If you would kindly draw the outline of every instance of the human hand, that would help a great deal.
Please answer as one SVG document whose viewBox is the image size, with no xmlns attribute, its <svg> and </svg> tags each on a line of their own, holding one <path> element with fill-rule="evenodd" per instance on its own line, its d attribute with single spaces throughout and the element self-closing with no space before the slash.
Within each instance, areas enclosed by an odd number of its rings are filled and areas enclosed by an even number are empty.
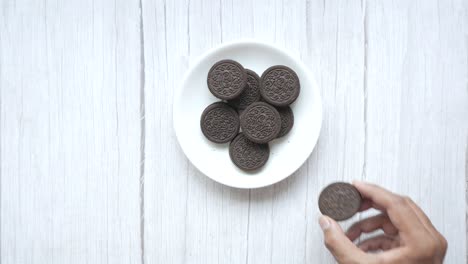
<svg viewBox="0 0 468 264">
<path fill-rule="evenodd" d="M 425 213 L 408 197 L 404 197 L 393 193 L 378 186 L 362 182 L 352 183 L 362 195 L 363 202 L 359 211 L 364 211 L 372 207 L 383 212 L 380 214 L 360 221 L 351 226 L 345 234 L 337 222 L 326 216 L 320 216 L 319 223 L 324 233 L 325 245 L 340 264 L 359 263 L 383 263 L 387 264 L 400 263 L 414 264 L 429 263 L 437 264 L 442 263 L 447 249 L 447 241 L 435 228 Z M 357 247 L 353 242 L 363 233 L 369 233 L 382 228 L 385 234 L 362 241 Z M 368 253 L 381 250 L 378 254 Z"/>
</svg>

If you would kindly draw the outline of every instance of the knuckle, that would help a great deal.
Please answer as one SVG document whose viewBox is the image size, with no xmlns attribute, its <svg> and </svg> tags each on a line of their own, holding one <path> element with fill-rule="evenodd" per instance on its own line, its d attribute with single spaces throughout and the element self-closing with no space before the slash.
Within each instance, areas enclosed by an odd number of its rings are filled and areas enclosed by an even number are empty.
<svg viewBox="0 0 468 264">
<path fill-rule="evenodd" d="M 399 207 L 400 206 L 406 205 L 407 203 L 407 199 L 406 201 L 405 197 L 400 196 L 396 196 L 393 200 L 393 203 L 394 205 Z"/>
<path fill-rule="evenodd" d="M 365 232 L 367 230 L 371 228 L 373 224 L 373 219 L 368 218 L 370 219 L 365 219 L 361 221 L 359 225 L 359 229 Z"/>
<path fill-rule="evenodd" d="M 421 236 L 421 241 L 425 241 L 418 245 L 414 245 L 410 248 L 413 248 L 408 253 L 411 259 L 420 261 L 424 261 L 423 263 L 427 263 L 425 261 L 432 260 L 438 254 L 439 250 L 439 242 L 432 237 Z"/>
<path fill-rule="evenodd" d="M 409 204 L 409 203 L 413 202 L 411 198 L 412 197 L 407 196 L 403 196 L 403 201 L 404 199 L 405 203 Z"/>
<path fill-rule="evenodd" d="M 436 252 L 438 248 L 437 244 L 435 241 L 429 240 L 431 241 L 428 241 L 425 247 L 425 250 L 422 250 L 420 253 L 422 258 L 425 259 L 432 259 Z"/>
<path fill-rule="evenodd" d="M 362 221 L 358 221 L 360 222 L 353 223 L 348 229 L 347 232 L 351 233 L 356 231 L 357 230 L 361 229 L 360 228 L 360 224 L 361 226 Z"/>
<path fill-rule="evenodd" d="M 427 251 L 432 253 L 431 256 L 435 253 L 433 252 L 436 252 L 438 248 L 437 243 L 433 241 L 429 242 L 431 243 L 428 243 Z"/>
<path fill-rule="evenodd" d="M 448 243 L 446 239 L 442 236 L 441 235 L 441 239 L 442 251 L 445 253 L 448 247 Z"/>
</svg>

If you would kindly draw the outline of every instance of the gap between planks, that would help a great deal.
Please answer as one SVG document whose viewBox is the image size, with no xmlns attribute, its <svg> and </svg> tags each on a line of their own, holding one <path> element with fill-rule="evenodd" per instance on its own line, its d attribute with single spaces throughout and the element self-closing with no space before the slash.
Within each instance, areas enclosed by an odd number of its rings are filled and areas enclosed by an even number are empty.
<svg viewBox="0 0 468 264">
<path fill-rule="evenodd" d="M 140 162 L 139 193 L 140 209 L 140 241 L 141 263 L 144 264 L 145 262 L 145 220 L 144 222 L 145 216 L 144 182 L 145 166 L 145 135 L 146 131 L 145 110 L 146 112 L 145 105 L 145 55 L 143 14 L 143 7 L 142 0 L 139 0 L 140 22 L 139 20 L 140 32 L 140 98 L 139 96 L 140 102 Z"/>
</svg>

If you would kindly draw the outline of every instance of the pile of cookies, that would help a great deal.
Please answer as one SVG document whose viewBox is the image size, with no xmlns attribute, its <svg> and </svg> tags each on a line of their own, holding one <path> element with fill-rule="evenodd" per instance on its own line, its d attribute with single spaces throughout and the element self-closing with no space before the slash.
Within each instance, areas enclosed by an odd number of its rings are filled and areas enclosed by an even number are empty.
<svg viewBox="0 0 468 264">
<path fill-rule="evenodd" d="M 253 71 L 245 68 L 238 62 L 231 60 L 221 60 L 213 65 L 208 73 L 207 83 L 210 91 L 214 96 L 222 100 L 209 105 L 202 113 L 200 124 L 203 133 L 208 140 L 217 143 L 230 143 L 229 150 L 230 157 L 234 164 L 241 169 L 249 171 L 258 169 L 265 165 L 269 157 L 270 151 L 268 143 L 273 140 L 284 136 L 292 129 L 294 122 L 293 110 L 288 106 L 296 100 L 300 92 L 300 83 L 297 74 L 288 67 L 279 65 L 270 67 L 260 77 Z"/>
</svg>

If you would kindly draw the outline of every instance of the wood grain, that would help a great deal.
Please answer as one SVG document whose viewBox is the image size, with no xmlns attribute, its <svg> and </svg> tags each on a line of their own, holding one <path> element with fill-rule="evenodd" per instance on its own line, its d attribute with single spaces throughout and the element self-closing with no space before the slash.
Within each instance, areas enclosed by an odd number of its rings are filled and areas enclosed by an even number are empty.
<svg viewBox="0 0 468 264">
<path fill-rule="evenodd" d="M 465 186 L 464 165 L 467 131 L 467 50 L 466 41 L 455 41 L 461 32 L 466 32 L 466 20 L 462 13 L 464 1 L 439 2 L 435 1 L 395 1 L 391 3 L 387 1 L 368 1 L 368 46 L 367 79 L 368 103 L 367 126 L 367 165 L 366 180 L 376 182 L 396 192 L 411 196 L 429 216 L 434 224 L 450 243 L 446 259 L 447 263 L 465 263 L 465 247 L 466 239 L 462 234 L 466 234 L 464 191 Z"/>
<path fill-rule="evenodd" d="M 191 242 L 186 240 L 186 217 L 189 164 L 180 150 L 172 128 L 172 97 L 179 75 L 187 70 L 188 62 L 189 41 L 188 28 L 188 2 L 179 2 L 178 6 L 171 0 L 167 4 L 163 1 L 142 1 L 143 15 L 145 78 L 145 108 L 146 132 L 144 190 L 144 216 L 145 222 L 144 247 L 144 262 L 149 263 L 186 263 L 185 255 L 186 243 Z"/>
<path fill-rule="evenodd" d="M 318 222 L 317 198 L 321 189 L 333 181 L 367 180 L 412 197 L 427 213 L 450 243 L 446 263 L 466 263 L 466 185 L 468 154 L 468 45 L 468 2 L 463 0 L 372 1 L 274 0 L 188 0 L 74 1 L 60 2 L 48 0 L 41 2 L 0 0 L 0 263 L 335 263 L 324 246 Z M 256 190 L 241 190 L 222 186 L 199 173 L 186 159 L 178 144 L 172 126 L 172 99 L 184 73 L 197 57 L 219 44 L 243 38 L 249 38 L 274 43 L 289 50 L 310 68 L 320 88 L 324 115 L 320 139 L 311 157 L 294 175 L 276 185 Z M 343 228 L 372 211 L 342 223 Z"/>
<path fill-rule="evenodd" d="M 138 3 L 134 1 L 109 1 L 99 2 L 83 1 L 69 2 L 43 1 L 1 1 L 0 72 L 1 102 L 1 263 L 140 263 L 139 205 L 139 169 L 140 159 L 139 84 L 140 80 Z"/>
<path fill-rule="evenodd" d="M 307 231 L 307 263 L 335 263 L 328 251 L 323 250 L 322 232 L 316 222 L 318 218 L 318 195 L 325 186 L 334 181 L 345 181 L 349 182 L 361 178 L 365 169 L 364 161 L 365 157 L 365 85 L 364 81 L 365 67 L 365 33 L 364 22 L 365 6 L 357 2 L 329 1 L 311 1 L 308 7 L 308 28 L 307 32 L 309 47 L 311 56 L 309 64 L 314 71 L 318 83 L 321 88 L 324 114 L 321 135 L 316 149 L 308 162 L 309 170 L 307 215 L 309 224 Z M 347 227 L 359 217 L 355 216 L 343 224 L 343 229 Z"/>
</svg>

